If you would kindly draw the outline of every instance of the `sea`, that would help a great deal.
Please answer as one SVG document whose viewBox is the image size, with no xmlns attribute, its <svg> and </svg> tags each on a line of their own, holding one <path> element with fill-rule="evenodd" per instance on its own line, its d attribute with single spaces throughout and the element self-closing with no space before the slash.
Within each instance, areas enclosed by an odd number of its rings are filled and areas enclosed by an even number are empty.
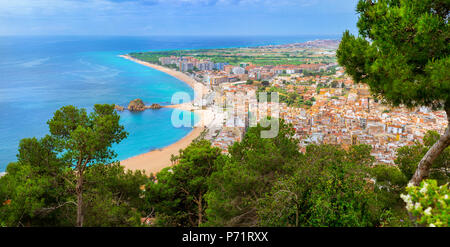
<svg viewBox="0 0 450 247">
<path fill-rule="evenodd" d="M 158 36 L 139 37 L 119 36 L 0 36 L 0 173 L 5 171 L 8 164 L 15 161 L 20 140 L 33 137 L 40 138 L 49 133 L 47 122 L 60 107 L 70 105 L 91 110 L 95 104 L 117 104 L 125 106 L 133 99 L 140 98 L 147 104 L 157 103 L 163 105 L 169 105 L 174 92 L 185 92 L 193 96 L 193 90 L 188 85 L 177 79 L 164 73 L 119 57 L 118 55 L 141 51 L 154 51 L 184 49 L 245 47 L 275 44 L 283 44 L 320 39 L 338 39 L 339 35 L 299 35 L 286 37 L 274 36 Z M 167 146 L 178 141 L 188 134 L 193 129 L 184 127 L 178 128 L 171 125 L 171 117 L 173 109 L 164 108 L 157 110 L 148 110 L 140 113 L 120 112 L 121 123 L 129 134 L 128 138 L 111 148 L 117 153 L 117 160 L 123 160 L 144 153 Z"/>
</svg>

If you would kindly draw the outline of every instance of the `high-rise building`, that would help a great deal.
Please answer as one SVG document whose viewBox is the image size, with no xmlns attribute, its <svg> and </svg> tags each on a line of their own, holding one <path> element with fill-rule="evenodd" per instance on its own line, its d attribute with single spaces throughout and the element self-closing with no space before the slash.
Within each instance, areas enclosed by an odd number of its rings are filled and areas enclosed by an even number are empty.
<svg viewBox="0 0 450 247">
<path fill-rule="evenodd" d="M 245 74 L 245 69 L 241 67 L 236 66 L 232 68 L 232 70 L 233 74 L 237 74 L 237 75 L 241 74 Z"/>
<path fill-rule="evenodd" d="M 201 62 L 197 64 L 197 68 L 202 71 L 209 70 L 213 70 L 214 66 L 214 63 L 213 63 L 209 61 L 204 61 L 202 62 Z"/>
<path fill-rule="evenodd" d="M 194 68 L 194 64 L 189 62 L 181 62 L 180 65 L 180 70 L 183 72 L 190 71 L 188 70 L 193 70 Z"/>
<path fill-rule="evenodd" d="M 224 66 L 229 65 L 229 63 L 215 63 L 214 66 L 215 69 L 220 70 L 224 70 Z"/>
</svg>

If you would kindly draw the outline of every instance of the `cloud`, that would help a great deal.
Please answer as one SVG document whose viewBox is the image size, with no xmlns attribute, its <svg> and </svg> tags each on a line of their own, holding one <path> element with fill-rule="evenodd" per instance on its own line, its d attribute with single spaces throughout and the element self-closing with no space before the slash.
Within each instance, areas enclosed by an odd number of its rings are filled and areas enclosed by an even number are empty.
<svg viewBox="0 0 450 247">
<path fill-rule="evenodd" d="M 0 16 L 25 15 L 33 15 L 42 16 L 60 13 L 61 14 L 81 13 L 82 14 L 86 11 L 98 11 L 100 14 L 107 11 L 123 13 L 128 12 L 145 11 L 146 9 L 158 6 L 165 9 L 180 9 L 192 7 L 233 7 L 246 6 L 272 8 L 287 6 L 298 6 L 305 7 L 315 5 L 320 1 L 325 2 L 334 0 L 248 0 L 0 0 Z"/>
<path fill-rule="evenodd" d="M 349 20 L 353 20 L 355 15 L 354 10 L 357 0 L 0 0 L 0 34 L 52 34 L 56 33 L 61 34 L 122 34 L 187 33 L 224 33 L 245 32 L 241 30 L 263 30 L 258 32 L 276 33 L 283 29 L 288 30 L 298 30 L 301 25 L 309 29 L 315 29 L 332 30 L 332 27 Z"/>
</svg>

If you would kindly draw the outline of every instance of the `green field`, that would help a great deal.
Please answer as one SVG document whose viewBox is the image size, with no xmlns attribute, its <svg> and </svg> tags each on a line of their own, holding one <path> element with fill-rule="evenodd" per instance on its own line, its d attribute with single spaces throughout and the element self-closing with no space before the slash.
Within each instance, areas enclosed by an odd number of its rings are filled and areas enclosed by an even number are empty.
<svg viewBox="0 0 450 247">
<path fill-rule="evenodd" d="M 131 56 L 144 61 L 159 64 L 159 58 L 171 56 L 190 56 L 199 59 L 210 60 L 215 63 L 228 63 L 232 65 L 238 65 L 241 63 L 251 63 L 255 65 L 284 65 L 288 64 L 293 65 L 320 63 L 328 64 L 336 62 L 335 56 L 329 55 L 322 55 L 317 53 L 317 49 L 300 49 L 294 50 L 278 49 L 256 48 L 230 48 L 226 49 L 208 49 L 186 50 L 162 51 L 135 53 L 130 53 Z M 323 50 L 327 52 L 331 50 Z"/>
</svg>

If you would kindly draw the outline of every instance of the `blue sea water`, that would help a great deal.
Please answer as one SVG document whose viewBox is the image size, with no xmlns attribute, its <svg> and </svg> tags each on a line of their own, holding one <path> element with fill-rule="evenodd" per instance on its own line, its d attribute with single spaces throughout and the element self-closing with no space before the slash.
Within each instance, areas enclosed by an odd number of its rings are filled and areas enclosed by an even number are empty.
<svg viewBox="0 0 450 247">
<path fill-rule="evenodd" d="M 193 95 L 193 90 L 186 84 L 166 74 L 118 57 L 118 55 L 136 51 L 254 46 L 261 45 L 300 42 L 317 39 L 340 38 L 336 36 L 323 36 L 269 37 L 177 37 L 173 36 L 161 37 L 120 37 L 30 36 L 0 37 L 0 172 L 4 171 L 9 162 L 15 161 L 19 142 L 22 138 L 41 137 L 48 133 L 47 121 L 59 107 L 70 105 L 91 109 L 94 104 L 103 103 L 126 105 L 130 101 L 139 97 L 146 103 L 169 104 L 173 93 L 183 91 Z M 121 112 L 121 122 L 130 136 L 121 143 L 113 147 L 118 155 L 117 159 L 121 160 L 172 144 L 189 133 L 191 128 L 174 128 L 170 122 L 172 109 L 160 109 L 137 113 Z"/>
</svg>

